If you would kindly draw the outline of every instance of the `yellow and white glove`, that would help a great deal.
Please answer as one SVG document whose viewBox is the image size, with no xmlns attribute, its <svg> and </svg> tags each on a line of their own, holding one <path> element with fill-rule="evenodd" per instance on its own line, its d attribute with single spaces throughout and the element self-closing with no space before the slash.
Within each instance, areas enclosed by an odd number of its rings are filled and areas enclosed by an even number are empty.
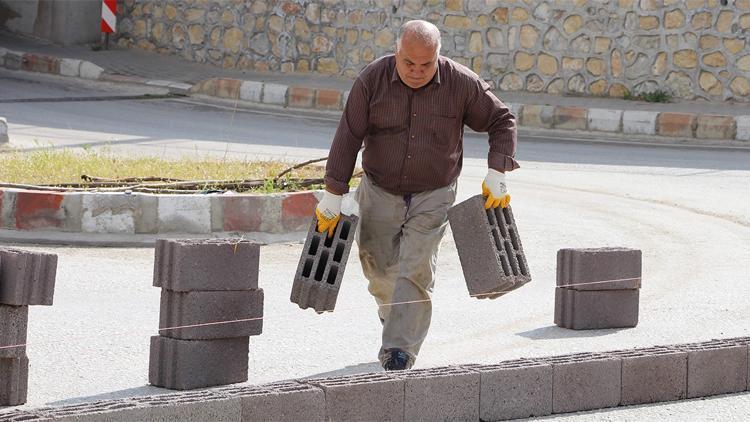
<svg viewBox="0 0 750 422">
<path fill-rule="evenodd" d="M 319 202 L 316 208 L 315 214 L 318 222 L 317 227 L 317 231 L 321 233 L 328 231 L 328 237 L 332 237 L 337 224 L 340 219 L 340 213 L 342 200 L 342 196 L 331 193 L 326 190 L 323 197 Z"/>
<path fill-rule="evenodd" d="M 482 195 L 486 197 L 485 209 L 501 207 L 506 208 L 510 202 L 510 195 L 508 194 L 505 182 L 505 174 L 496 170 L 490 168 L 482 184 Z"/>
</svg>

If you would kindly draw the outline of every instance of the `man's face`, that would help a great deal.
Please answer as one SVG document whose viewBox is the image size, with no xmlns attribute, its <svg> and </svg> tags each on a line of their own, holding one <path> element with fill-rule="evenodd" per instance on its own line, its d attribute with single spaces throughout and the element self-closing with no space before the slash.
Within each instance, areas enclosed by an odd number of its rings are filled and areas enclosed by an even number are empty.
<svg viewBox="0 0 750 422">
<path fill-rule="evenodd" d="M 396 68 L 399 76 L 406 85 L 414 89 L 424 86 L 431 81 L 437 70 L 438 55 L 435 47 L 426 45 L 422 42 L 404 37 L 401 41 L 400 49 L 397 45 L 396 58 Z"/>
</svg>

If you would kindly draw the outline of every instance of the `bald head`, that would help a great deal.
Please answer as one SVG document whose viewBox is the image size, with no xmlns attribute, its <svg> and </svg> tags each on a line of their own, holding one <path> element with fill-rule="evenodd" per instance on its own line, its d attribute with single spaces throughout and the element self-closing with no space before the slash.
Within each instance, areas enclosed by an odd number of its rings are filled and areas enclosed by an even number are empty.
<svg viewBox="0 0 750 422">
<path fill-rule="evenodd" d="M 438 54 L 441 47 L 441 38 L 439 29 L 432 23 L 422 20 L 412 20 L 403 24 L 400 29 L 396 44 L 396 52 L 402 48 L 403 43 L 407 43 L 421 47 L 431 49 Z"/>
</svg>

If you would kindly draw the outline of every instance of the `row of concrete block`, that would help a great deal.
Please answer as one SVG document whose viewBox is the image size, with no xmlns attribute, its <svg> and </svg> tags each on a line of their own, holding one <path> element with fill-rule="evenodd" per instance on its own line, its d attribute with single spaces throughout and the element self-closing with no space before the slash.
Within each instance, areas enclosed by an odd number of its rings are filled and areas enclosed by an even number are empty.
<svg viewBox="0 0 750 422">
<path fill-rule="evenodd" d="M 642 254 L 640 250 L 620 247 L 563 249 L 557 252 L 557 267 L 554 322 L 561 327 L 579 330 L 633 327 L 637 325 L 639 313 L 639 291 L 642 281 Z"/>
<path fill-rule="evenodd" d="M 258 288 L 260 245 L 251 242 L 231 239 L 191 239 L 175 240 L 161 239 L 156 242 L 154 268 L 154 286 L 162 288 L 160 310 L 159 335 L 151 338 L 149 369 L 149 380 L 152 385 L 173 389 L 190 389 L 247 381 L 249 337 L 262 334 L 264 290 Z"/>
<path fill-rule="evenodd" d="M 580 353 L 547 357 L 518 359 L 490 365 L 469 365 L 413 370 L 401 372 L 361 374 L 340 377 L 297 380 L 256 386 L 230 386 L 186 393 L 112 400 L 80 405 L 44 408 L 0 414 L 0 420 L 17 421 L 54 420 L 97 420 L 122 421 L 167 418 L 188 421 L 244 421 L 265 420 L 271 415 L 277 421 L 424 420 L 501 420 L 683 399 L 744 391 L 748 390 L 748 368 L 750 336 L 723 340 L 593 353 Z"/>
</svg>

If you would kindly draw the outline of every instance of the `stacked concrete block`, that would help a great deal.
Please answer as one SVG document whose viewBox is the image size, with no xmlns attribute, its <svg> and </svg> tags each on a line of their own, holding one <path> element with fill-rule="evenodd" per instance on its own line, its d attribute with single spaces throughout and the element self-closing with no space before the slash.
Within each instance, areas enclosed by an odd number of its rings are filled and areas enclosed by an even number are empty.
<svg viewBox="0 0 750 422">
<path fill-rule="evenodd" d="M 553 375 L 552 388 L 554 392 L 553 396 L 552 413 L 563 413 L 616 406 L 620 404 L 621 394 L 621 360 L 604 354 L 592 353 L 582 353 L 538 359 L 539 361 L 551 365 Z"/>
<path fill-rule="evenodd" d="M 223 387 L 214 391 L 220 395 L 239 399 L 241 406 L 241 421 L 256 421 L 272 419 L 279 422 L 294 422 L 304 420 L 314 422 L 326 420 L 326 398 L 323 390 L 315 386 L 295 381 L 283 381 L 257 386 Z"/>
<path fill-rule="evenodd" d="M 321 233 L 317 232 L 317 219 L 313 218 L 308 230 L 308 234 L 296 272 L 290 299 L 292 303 L 297 303 L 301 309 L 312 308 L 318 313 L 333 311 L 357 227 L 358 217 L 354 215 L 342 215 L 333 235 L 329 238 L 327 232 Z"/>
<path fill-rule="evenodd" d="M 325 395 L 326 420 L 331 421 L 404 421 L 404 381 L 382 373 L 367 374 L 305 380 L 305 382 L 322 389 Z"/>
<path fill-rule="evenodd" d="M 26 346 L 28 315 L 28 307 L 32 305 L 52 305 L 57 265 L 57 256 L 53 254 L 6 248 L 0 248 L 0 406 L 22 404 L 26 402 L 28 381 L 28 369 L 29 363 L 26 353 Z"/>
<path fill-rule="evenodd" d="M 621 359 L 622 369 L 621 405 L 630 405 L 651 403 L 684 399 L 687 393 L 687 353 L 671 349 L 667 347 L 652 347 L 648 348 L 609 352 L 608 355 Z"/>
<path fill-rule="evenodd" d="M 527 262 L 511 207 L 484 210 L 485 197 L 477 195 L 451 208 L 448 213 L 449 220 L 468 290 L 471 296 L 481 299 L 486 298 L 493 299 L 518 288 L 531 280 Z"/>
<path fill-rule="evenodd" d="M 559 326 L 576 330 L 633 327 L 637 325 L 639 306 L 639 289 L 641 285 L 641 250 L 626 248 L 593 248 L 589 249 L 560 249 L 557 255 L 557 287 L 555 291 L 555 307 L 554 322 Z"/>
<path fill-rule="evenodd" d="M 480 376 L 480 393 L 479 420 L 489 421 L 514 419 L 548 415 L 552 413 L 552 381 L 553 377 L 551 365 L 531 359 L 517 359 L 490 365 L 483 365 L 471 366 L 472 370 L 479 372 Z"/>
<path fill-rule="evenodd" d="M 411 370 L 394 374 L 404 381 L 404 421 L 420 421 L 453 420 L 458 421 L 479 420 L 480 373 L 472 369 L 458 366 Z"/>
<path fill-rule="evenodd" d="M 159 239 L 155 249 L 154 285 L 162 288 L 159 329 L 159 335 L 151 338 L 149 378 L 152 385 L 180 390 L 247 381 L 249 336 L 262 334 L 263 290 L 258 288 L 259 245 L 251 242 L 228 239 L 205 239 L 171 240 Z"/>
</svg>

